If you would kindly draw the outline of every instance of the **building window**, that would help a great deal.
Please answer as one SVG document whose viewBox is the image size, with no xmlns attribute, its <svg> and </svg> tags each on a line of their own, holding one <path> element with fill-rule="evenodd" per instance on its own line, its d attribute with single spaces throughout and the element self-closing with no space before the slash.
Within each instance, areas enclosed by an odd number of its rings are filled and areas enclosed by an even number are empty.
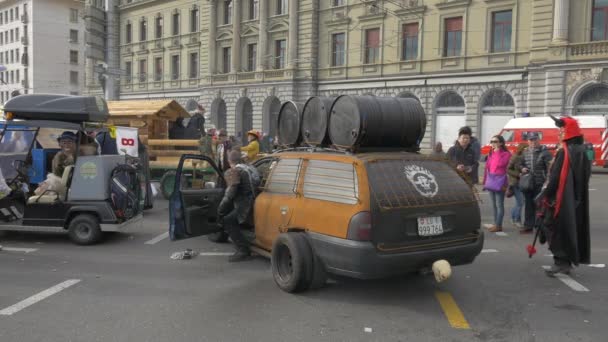
<svg viewBox="0 0 608 342">
<path fill-rule="evenodd" d="M 286 46 L 286 40 L 278 40 L 276 41 L 275 42 L 275 66 L 274 64 L 275 69 L 283 69 L 285 68 Z"/>
<path fill-rule="evenodd" d="M 3 25 L 4 23 L 4 18 L 3 13 L 0 12 L 0 25 Z"/>
<path fill-rule="evenodd" d="M 592 41 L 599 41 L 608 40 L 608 0 L 594 0 L 593 3 L 592 26 Z"/>
<path fill-rule="evenodd" d="M 78 21 L 78 9 L 72 9 L 71 7 L 70 12 L 70 22 L 75 23 L 79 22 Z"/>
<path fill-rule="evenodd" d="M 140 22 L 140 37 L 139 37 L 142 42 L 147 40 L 147 20 L 143 18 L 142 19 Z"/>
<path fill-rule="evenodd" d="M 343 33 L 332 34 L 332 59 L 331 66 L 343 66 L 345 63 L 345 34 Z"/>
<path fill-rule="evenodd" d="M 142 59 L 140 60 L 139 61 L 139 81 L 140 83 L 144 83 L 146 82 L 147 74 L 147 61 L 146 59 Z"/>
<path fill-rule="evenodd" d="M 276 0 L 277 6 L 277 11 L 276 13 L 277 15 L 286 14 L 288 10 L 288 0 Z"/>
<path fill-rule="evenodd" d="M 251 20 L 256 19 L 258 18 L 259 6 L 259 0 L 249 0 L 249 19 Z"/>
<path fill-rule="evenodd" d="M 131 83 L 132 77 L 132 61 L 131 63 L 130 61 L 125 63 L 125 67 L 126 81 L 127 83 Z"/>
<path fill-rule="evenodd" d="M 199 72 L 199 60 L 198 53 L 190 53 L 189 58 L 189 77 L 192 79 L 198 78 Z"/>
<path fill-rule="evenodd" d="M 70 43 L 78 43 L 78 31 L 76 30 L 70 30 Z"/>
<path fill-rule="evenodd" d="M 447 91 L 440 95 L 437 100 L 436 105 L 435 130 L 434 135 L 434 143 L 442 142 L 444 145 L 454 141 L 454 128 L 464 126 L 466 117 L 465 112 L 465 103 L 463 98 L 458 94 L 453 91 Z"/>
<path fill-rule="evenodd" d="M 378 62 L 380 51 L 380 28 L 375 28 L 373 29 L 367 29 L 365 32 L 365 49 L 364 64 L 374 64 Z"/>
<path fill-rule="evenodd" d="M 19 7 L 16 7 L 15 10 L 15 20 L 20 20 L 19 11 Z"/>
<path fill-rule="evenodd" d="M 10 31 L 10 40 L 12 44 L 14 41 L 14 31 L 12 28 Z"/>
<path fill-rule="evenodd" d="M 14 50 L 10 50 L 10 63 L 14 63 Z"/>
<path fill-rule="evenodd" d="M 77 86 L 79 83 L 79 75 L 77 71 L 70 71 L 70 85 Z"/>
<path fill-rule="evenodd" d="M 17 42 L 20 38 L 20 35 L 19 28 L 15 28 L 15 39 Z"/>
<path fill-rule="evenodd" d="M 20 50 L 18 49 L 16 49 L 15 52 L 15 60 L 18 64 L 19 62 Z"/>
<path fill-rule="evenodd" d="M 199 30 L 199 20 L 200 22 L 199 15 L 199 10 L 197 6 L 190 11 L 190 32 L 198 32 Z"/>
<path fill-rule="evenodd" d="M 162 38 L 163 34 L 163 20 L 162 16 L 158 16 L 155 20 L 155 38 L 158 39 Z"/>
<path fill-rule="evenodd" d="M 248 46 L 247 59 L 247 70 L 250 71 L 255 71 L 256 65 L 257 48 L 257 44 L 253 43 L 255 44 L 249 44 Z"/>
<path fill-rule="evenodd" d="M 510 51 L 511 47 L 512 23 L 512 11 L 510 10 L 508 11 L 494 12 L 492 15 L 492 52 L 503 52 Z"/>
<path fill-rule="evenodd" d="M 180 31 L 180 14 L 178 13 L 174 13 L 173 16 L 173 28 L 172 32 L 174 36 L 179 35 Z"/>
<path fill-rule="evenodd" d="M 162 80 L 163 70 L 163 62 L 162 57 L 156 57 L 155 59 L 154 66 L 155 64 L 154 71 L 154 80 L 157 81 L 157 82 Z"/>
<path fill-rule="evenodd" d="M 10 20 L 11 22 L 14 21 L 14 10 L 12 9 L 10 9 Z"/>
<path fill-rule="evenodd" d="M 180 76 L 180 56 L 178 55 L 173 55 L 171 58 L 171 79 L 174 80 L 179 80 Z"/>
<path fill-rule="evenodd" d="M 334 7 L 341 6 L 345 5 L 345 0 L 332 0 L 332 6 Z"/>
<path fill-rule="evenodd" d="M 461 56 L 462 36 L 462 17 L 457 17 L 455 18 L 451 18 L 445 19 L 445 26 L 444 49 L 444 57 Z"/>
<path fill-rule="evenodd" d="M 418 45 L 419 23 L 411 23 L 409 24 L 404 24 L 403 27 L 402 53 L 401 59 L 405 61 L 408 60 L 413 60 L 417 59 L 418 55 Z"/>
<path fill-rule="evenodd" d="M 4 35 L 0 33 L 0 45 L 4 45 Z"/>
<path fill-rule="evenodd" d="M 231 48 L 229 47 L 224 47 L 222 50 L 222 72 L 225 73 L 229 73 L 230 71 L 231 57 Z"/>
<path fill-rule="evenodd" d="M 132 26 L 130 22 L 129 21 L 126 25 L 125 31 L 126 39 L 126 43 L 128 44 L 132 42 Z"/>
<path fill-rule="evenodd" d="M 513 118 L 515 114 L 515 106 L 513 98 L 504 90 L 500 89 L 494 89 L 489 91 L 486 95 L 482 97 L 481 104 L 481 128 L 478 136 L 482 142 L 486 142 L 490 141 L 491 137 L 501 130 L 509 120 Z"/>
<path fill-rule="evenodd" d="M 20 75 L 20 70 L 16 70 L 16 80 L 18 84 L 21 80 Z"/>
<path fill-rule="evenodd" d="M 70 63 L 73 64 L 78 64 L 78 51 L 74 50 L 70 50 Z"/>
<path fill-rule="evenodd" d="M 226 24 L 231 24 L 233 7 L 233 4 L 231 0 L 225 0 L 224 3 L 223 15 L 224 15 L 223 19 L 223 23 Z"/>
</svg>

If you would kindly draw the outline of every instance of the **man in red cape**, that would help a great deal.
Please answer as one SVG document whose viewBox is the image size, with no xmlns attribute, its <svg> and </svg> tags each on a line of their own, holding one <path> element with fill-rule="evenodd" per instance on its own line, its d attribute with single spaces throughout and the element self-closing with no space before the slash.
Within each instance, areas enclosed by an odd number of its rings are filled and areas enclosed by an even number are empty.
<svg viewBox="0 0 608 342">
<path fill-rule="evenodd" d="M 547 276 L 553 276 L 558 273 L 568 274 L 573 265 L 586 264 L 590 263 L 590 227 L 589 204 L 589 181 L 591 173 L 591 163 L 586 155 L 583 136 L 577 121 L 571 117 L 556 118 L 552 117 L 560 131 L 562 145 L 556 155 L 546 184 L 545 195 L 545 202 L 551 204 L 552 210 L 548 211 L 545 219 L 548 236 L 549 248 L 553 254 L 555 263 L 551 268 L 546 270 Z"/>
</svg>

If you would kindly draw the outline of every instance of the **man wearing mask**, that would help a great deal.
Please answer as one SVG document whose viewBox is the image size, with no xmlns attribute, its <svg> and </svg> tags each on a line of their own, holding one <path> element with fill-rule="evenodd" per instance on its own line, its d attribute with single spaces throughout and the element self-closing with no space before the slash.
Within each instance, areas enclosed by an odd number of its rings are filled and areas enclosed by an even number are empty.
<svg viewBox="0 0 608 342">
<path fill-rule="evenodd" d="M 541 191 L 543 185 L 546 180 L 552 157 L 550 153 L 539 141 L 539 135 L 535 132 L 530 132 L 527 134 L 528 148 L 523 153 L 523 161 L 521 165 L 521 174 L 531 174 L 531 189 L 522 189 L 525 201 L 525 214 L 524 227 L 519 233 L 531 233 L 535 224 L 536 212 L 536 204 L 535 199 Z"/>
<path fill-rule="evenodd" d="M 573 117 L 563 117 L 559 119 L 552 116 L 560 130 L 560 137 L 562 141 L 562 146 L 556 154 L 555 160 L 551 168 L 544 193 L 543 207 L 554 209 L 545 211 L 545 230 L 549 244 L 549 248 L 553 254 L 554 264 L 551 268 L 546 270 L 546 274 L 552 277 L 559 273 L 568 274 L 573 265 L 586 264 L 590 263 L 590 227 L 589 204 L 589 181 L 591 174 L 591 163 L 586 155 L 583 137 L 578 122 Z"/>
</svg>

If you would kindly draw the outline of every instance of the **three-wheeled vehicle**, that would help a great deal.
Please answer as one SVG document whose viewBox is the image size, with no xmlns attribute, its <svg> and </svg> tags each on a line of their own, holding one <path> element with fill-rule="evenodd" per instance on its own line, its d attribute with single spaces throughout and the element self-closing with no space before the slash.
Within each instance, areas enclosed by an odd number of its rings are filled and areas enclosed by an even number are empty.
<svg viewBox="0 0 608 342">
<path fill-rule="evenodd" d="M 11 231 L 32 231 L 67 232 L 71 240 L 78 244 L 87 245 L 99 242 L 105 232 L 121 231 L 142 219 L 145 180 L 137 158 L 115 155 L 82 154 L 81 143 L 87 142 L 87 133 L 99 130 L 108 117 L 107 105 L 103 99 L 94 97 L 31 94 L 19 96 L 8 101 L 4 106 L 6 120 L 0 133 L 0 166 L 3 176 L 11 191 L 8 195 L 0 199 L 0 230 Z M 73 132 L 77 137 L 73 165 L 66 165 L 61 175 L 57 175 L 61 182 L 52 190 L 45 190 L 36 196 L 33 189 L 37 184 L 32 179 L 33 150 L 40 146 L 40 132 L 44 129 Z M 51 173 L 51 162 L 57 149 L 43 152 L 46 167 L 44 173 Z"/>
</svg>

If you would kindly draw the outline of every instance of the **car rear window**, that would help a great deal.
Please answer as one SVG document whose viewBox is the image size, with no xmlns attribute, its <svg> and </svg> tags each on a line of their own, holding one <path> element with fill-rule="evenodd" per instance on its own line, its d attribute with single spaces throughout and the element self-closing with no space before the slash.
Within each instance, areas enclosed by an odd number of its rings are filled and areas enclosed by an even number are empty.
<svg viewBox="0 0 608 342">
<path fill-rule="evenodd" d="M 304 177 L 304 182 L 303 195 L 308 198 L 348 204 L 356 204 L 358 201 L 358 184 L 357 175 L 353 164 L 330 161 L 310 160 L 306 169 Z"/>
<path fill-rule="evenodd" d="M 302 160 L 300 159 L 282 159 L 274 166 L 266 187 L 266 191 L 274 193 L 287 194 L 291 194 L 295 193 L 298 177 L 300 171 Z"/>
<path fill-rule="evenodd" d="M 468 203 L 477 201 L 476 195 L 467 183 L 446 161 L 429 159 L 419 155 L 415 155 L 410 158 L 370 160 L 366 165 L 370 186 L 370 190 L 377 206 L 382 210 L 398 209 L 416 207 L 429 207 L 450 204 Z"/>
</svg>

